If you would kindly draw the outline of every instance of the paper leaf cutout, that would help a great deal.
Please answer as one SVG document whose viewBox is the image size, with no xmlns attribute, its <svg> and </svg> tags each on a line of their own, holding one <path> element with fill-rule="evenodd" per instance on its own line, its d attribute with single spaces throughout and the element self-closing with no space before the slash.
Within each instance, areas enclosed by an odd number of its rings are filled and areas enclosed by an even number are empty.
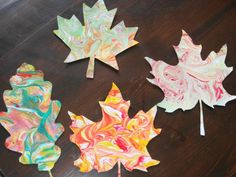
<svg viewBox="0 0 236 177">
<path fill-rule="evenodd" d="M 4 91 L 3 98 L 7 108 L 7 112 L 0 112 L 0 124 L 10 133 L 10 137 L 7 138 L 5 144 L 6 148 L 21 153 L 19 160 L 22 164 L 37 164 L 40 171 L 50 171 L 61 154 L 61 151 L 59 147 L 55 145 L 55 141 L 57 140 L 64 130 L 63 126 L 59 123 L 54 123 L 60 110 L 61 104 L 59 101 L 52 101 L 51 98 L 52 84 L 48 81 L 44 81 L 42 71 L 35 70 L 34 66 L 24 63 L 17 69 L 17 74 L 10 78 L 10 82 L 12 89 Z"/>
<path fill-rule="evenodd" d="M 138 169 L 143 171 L 147 171 L 147 168 L 154 165 L 158 165 L 159 161 L 152 159 L 146 147 L 150 140 L 160 133 L 161 129 L 155 129 L 153 125 L 157 109 L 155 106 L 147 112 L 140 111 L 131 119 L 129 118 L 128 111 L 131 102 L 123 100 L 121 93 L 117 86 L 114 83 L 105 101 L 99 103 L 101 107 L 103 116 L 101 122 L 93 122 L 83 116 L 77 116 L 70 112 L 68 112 L 72 120 L 72 124 L 70 127 L 74 134 L 69 139 L 80 148 L 81 154 L 80 158 L 74 162 L 75 166 L 79 167 L 81 172 L 88 172 L 95 168 L 99 172 L 104 172 L 110 170 L 118 161 L 118 169 L 121 162 L 127 170 L 131 171 L 134 169 Z"/>
<path fill-rule="evenodd" d="M 148 79 L 149 82 L 160 87 L 164 93 L 165 97 L 164 97 L 163 101 L 158 104 L 159 107 L 165 108 L 166 112 L 172 112 L 180 108 L 184 111 L 189 110 L 195 107 L 199 100 L 200 106 L 200 133 L 203 137 L 205 134 L 203 119 L 202 106 L 202 101 L 213 109 L 214 105 L 224 106 L 227 102 L 236 98 L 236 96 L 229 95 L 223 87 L 222 83 L 225 78 L 230 74 L 234 67 L 227 67 L 225 64 L 225 59 L 227 51 L 227 47 L 225 44 L 218 53 L 212 52 L 209 55 L 206 60 L 202 60 L 201 55 L 202 46 L 193 44 L 192 40 L 185 31 L 183 31 L 181 40 L 178 46 L 173 46 L 177 54 L 179 62 L 176 66 L 169 65 L 162 61 L 157 61 L 150 59 L 152 58 L 145 57 L 150 64 L 152 68 L 151 75 L 152 73 L 155 79 Z"/>
<path fill-rule="evenodd" d="M 95 58 L 101 61 L 119 71 L 115 56 L 128 48 L 137 44 L 138 42 L 134 40 L 135 35 L 138 29 L 137 27 L 126 28 L 123 21 L 116 25 L 114 28 L 110 29 L 113 20 L 117 9 L 115 9 L 108 11 L 103 0 L 98 0 L 96 4 L 91 8 L 83 4 L 84 21 L 85 25 L 83 26 L 77 18 L 73 15 L 70 19 L 66 19 L 59 16 L 57 17 L 58 25 L 58 30 L 54 30 L 54 32 L 71 50 L 68 56 L 64 62 L 68 63 L 83 59 L 90 57 L 89 63 L 86 75 L 87 78 L 94 78 L 94 62 Z"/>
</svg>

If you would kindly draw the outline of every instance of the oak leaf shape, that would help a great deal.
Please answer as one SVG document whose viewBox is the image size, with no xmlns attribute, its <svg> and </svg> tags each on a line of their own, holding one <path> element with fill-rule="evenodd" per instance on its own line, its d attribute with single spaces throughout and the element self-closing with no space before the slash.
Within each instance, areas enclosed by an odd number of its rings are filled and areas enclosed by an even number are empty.
<svg viewBox="0 0 236 177">
<path fill-rule="evenodd" d="M 59 101 L 52 101 L 51 98 L 52 84 L 48 81 L 44 81 L 43 76 L 43 72 L 39 70 L 35 70 L 34 66 L 24 63 L 17 69 L 17 74 L 11 77 L 10 82 L 12 90 L 5 90 L 3 96 L 4 101 L 8 112 L 0 112 L 0 124 L 10 133 L 10 137 L 6 138 L 5 144 L 6 148 L 22 154 L 18 160 L 23 164 L 37 164 L 40 171 L 49 171 L 50 175 L 51 175 L 50 171 L 58 159 L 61 153 L 61 151 L 59 147 L 55 145 L 55 141 L 57 140 L 64 130 L 63 126 L 59 123 L 54 123 L 60 110 L 61 104 Z"/>
<path fill-rule="evenodd" d="M 214 105 L 224 106 L 227 102 L 236 98 L 236 96 L 229 95 L 223 87 L 222 83 L 225 78 L 233 71 L 233 67 L 227 67 L 225 64 L 225 60 L 227 52 L 227 47 L 228 46 L 224 45 L 217 54 L 213 50 L 206 59 L 202 61 L 201 55 L 202 45 L 195 45 L 189 35 L 184 31 L 182 31 L 182 37 L 180 42 L 178 46 L 174 46 L 179 61 L 176 66 L 169 65 L 162 61 L 156 61 L 148 57 L 145 57 L 147 61 L 148 61 L 152 68 L 151 74 L 155 77 L 152 79 L 147 78 L 149 82 L 160 87 L 164 94 L 164 100 L 157 104 L 160 107 L 165 108 L 165 112 L 172 112 L 179 108 L 183 110 L 183 111 L 193 109 L 199 101 L 200 105 L 200 134 L 205 137 L 205 132 L 203 120 L 202 106 L 202 102 L 211 107 L 214 108 Z"/>
<path fill-rule="evenodd" d="M 83 26 L 74 14 L 70 19 L 66 19 L 62 17 L 58 16 L 57 20 L 58 22 L 58 29 L 53 31 L 71 50 L 68 56 L 64 62 L 68 63 L 83 59 L 90 57 L 89 63 L 86 75 L 87 78 L 94 78 L 94 62 L 95 58 L 101 61 L 119 71 L 119 68 L 115 56 L 128 48 L 137 44 L 138 42 L 134 40 L 135 35 L 138 29 L 137 27 L 133 27 L 127 28 L 123 21 L 116 25 L 114 28 L 110 29 L 113 20 L 117 9 L 115 9 L 108 11 L 103 0 L 98 0 L 92 8 L 88 7 L 87 5 L 83 4 L 83 8 L 84 20 L 85 25 Z"/>
<path fill-rule="evenodd" d="M 140 111 L 131 119 L 129 118 L 128 111 L 131 102 L 123 100 L 121 93 L 117 86 L 114 83 L 105 101 L 99 103 L 101 107 L 103 116 L 101 122 L 93 122 L 85 117 L 83 116 L 77 116 L 71 112 L 68 112 L 72 120 L 72 123 L 70 127 L 74 134 L 69 139 L 78 146 L 81 152 L 80 158 L 74 162 L 75 166 L 79 167 L 81 172 L 88 172 L 95 168 L 99 172 L 104 172 L 110 170 L 118 161 L 118 176 L 120 176 L 120 163 L 122 163 L 127 170 L 131 171 L 134 169 L 138 169 L 143 171 L 147 171 L 147 168 L 154 165 L 158 165 L 159 161 L 152 159 L 146 147 L 150 140 L 160 133 L 161 129 L 155 129 L 153 125 L 157 109 L 156 105 L 147 112 Z"/>
</svg>

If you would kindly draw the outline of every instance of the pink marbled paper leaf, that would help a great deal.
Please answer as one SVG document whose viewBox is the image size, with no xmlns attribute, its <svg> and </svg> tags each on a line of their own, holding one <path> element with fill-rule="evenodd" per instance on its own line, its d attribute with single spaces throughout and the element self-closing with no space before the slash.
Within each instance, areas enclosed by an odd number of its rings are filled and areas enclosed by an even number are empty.
<svg viewBox="0 0 236 177">
<path fill-rule="evenodd" d="M 230 95 L 224 88 L 222 84 L 223 80 L 233 71 L 233 67 L 227 67 L 225 64 L 225 60 L 227 52 L 227 46 L 224 44 L 218 53 L 216 53 L 213 50 L 205 60 L 201 59 L 201 55 L 202 45 L 195 45 L 189 35 L 183 30 L 181 40 L 178 46 L 174 46 L 179 62 L 176 66 L 169 65 L 161 60 L 157 61 L 147 57 L 145 57 L 150 64 L 152 68 L 151 74 L 155 77 L 152 79 L 148 79 L 149 82 L 155 85 L 159 86 L 165 95 L 164 99 L 157 105 L 163 108 L 170 113 L 175 111 L 176 109 L 189 110 L 195 107 L 199 100 L 200 106 L 200 134 L 204 136 L 205 134 L 204 126 L 203 121 L 202 106 L 202 102 L 203 102 L 214 109 L 214 105 L 224 106 L 227 102 L 236 98 L 236 96 Z"/>
</svg>

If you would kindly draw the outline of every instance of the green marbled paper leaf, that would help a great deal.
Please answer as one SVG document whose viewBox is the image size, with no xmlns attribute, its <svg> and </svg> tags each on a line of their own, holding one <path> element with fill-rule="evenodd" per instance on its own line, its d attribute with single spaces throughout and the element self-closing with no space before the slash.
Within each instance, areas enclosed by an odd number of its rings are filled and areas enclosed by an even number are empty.
<svg viewBox="0 0 236 177">
<path fill-rule="evenodd" d="M 92 8 L 91 8 L 84 4 L 83 7 L 84 21 L 85 25 L 83 26 L 78 19 L 74 15 L 69 19 L 58 16 L 57 20 L 58 22 L 58 29 L 53 32 L 72 50 L 64 62 L 68 63 L 83 59 L 90 57 L 89 63 L 86 76 L 88 78 L 94 78 L 94 62 L 95 58 L 119 71 L 119 68 L 115 56 L 127 49 L 139 43 L 134 40 L 135 35 L 139 27 L 126 27 L 123 21 L 121 22 L 111 29 L 110 28 L 112 24 L 117 9 L 115 9 L 108 11 L 103 0 L 98 0 Z"/>
<path fill-rule="evenodd" d="M 59 147 L 55 145 L 55 141 L 57 140 L 64 130 L 63 126 L 59 123 L 54 123 L 60 110 L 61 104 L 58 100 L 51 100 L 52 83 L 48 81 L 44 81 L 42 71 L 37 70 L 31 65 L 24 63 L 17 69 L 17 74 L 10 78 L 10 83 L 13 90 L 6 90 L 3 95 L 4 101 L 7 108 L 7 112 L 0 112 L 0 123 L 11 135 L 6 139 L 5 146 L 10 150 L 18 152 L 22 154 L 19 159 L 20 162 L 24 164 L 38 164 L 38 169 L 41 171 L 50 171 L 61 154 L 61 151 Z"/>
</svg>

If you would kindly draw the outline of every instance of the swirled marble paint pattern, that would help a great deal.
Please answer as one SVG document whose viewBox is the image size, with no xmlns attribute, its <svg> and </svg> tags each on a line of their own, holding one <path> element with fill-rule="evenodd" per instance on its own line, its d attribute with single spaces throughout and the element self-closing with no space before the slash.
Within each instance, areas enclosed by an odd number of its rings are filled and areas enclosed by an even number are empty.
<svg viewBox="0 0 236 177">
<path fill-rule="evenodd" d="M 223 87 L 222 83 L 225 78 L 233 71 L 233 67 L 227 67 L 225 64 L 225 59 L 227 52 L 227 47 L 225 44 L 218 53 L 212 52 L 209 55 L 206 60 L 202 60 L 201 55 L 202 46 L 193 44 L 192 40 L 188 34 L 183 30 L 181 40 L 178 46 L 173 46 L 176 52 L 179 60 L 179 63 L 175 66 L 169 65 L 162 61 L 156 61 L 150 58 L 146 57 L 146 59 L 150 64 L 152 68 L 151 74 L 155 77 L 152 79 L 148 79 L 149 82 L 160 87 L 164 93 L 165 96 L 163 101 L 158 104 L 159 107 L 165 108 L 166 112 L 172 112 L 179 108 L 183 110 L 187 110 L 192 109 L 196 105 L 198 101 L 202 101 L 209 106 L 213 108 L 215 104 L 216 105 L 224 106 L 227 102 L 236 98 L 236 96 L 229 95 Z"/>
<path fill-rule="evenodd" d="M 86 76 L 89 78 L 94 78 L 94 60 L 95 58 L 101 61 L 117 70 L 119 69 L 116 60 L 115 56 L 130 47 L 137 44 L 138 42 L 134 40 L 135 35 L 138 29 L 137 27 L 126 28 L 123 21 L 116 25 L 114 28 L 110 29 L 113 20 L 117 9 L 115 9 L 108 11 L 103 0 L 98 0 L 96 4 L 91 8 L 83 4 L 84 20 L 85 26 L 83 26 L 77 18 L 73 15 L 70 19 L 66 19 L 58 16 L 58 30 L 54 30 L 54 33 L 72 50 L 68 56 L 65 61 L 65 63 L 68 63 L 83 59 L 90 57 L 89 63 Z"/>
<path fill-rule="evenodd" d="M 37 70 L 31 65 L 24 63 L 17 69 L 17 74 L 10 78 L 10 83 L 13 89 L 4 91 L 3 97 L 7 108 L 7 112 L 0 112 L 0 123 L 11 135 L 6 139 L 5 146 L 10 150 L 18 152 L 22 154 L 19 159 L 20 162 L 24 164 L 38 164 L 38 169 L 41 171 L 50 171 L 59 157 L 61 152 L 60 148 L 54 144 L 56 140 L 57 140 L 64 130 L 63 126 L 59 123 L 54 123 L 60 110 L 61 104 L 59 101 L 52 101 L 51 98 L 52 85 L 49 81 L 44 81 L 42 71 Z"/>
<path fill-rule="evenodd" d="M 123 100 L 121 93 L 117 86 L 114 83 L 105 101 L 99 103 L 102 109 L 103 119 L 99 122 L 93 122 L 83 116 L 77 116 L 69 111 L 72 122 L 71 129 L 74 133 L 69 139 L 80 148 L 81 154 L 80 158 L 74 162 L 74 165 L 79 167 L 81 172 L 88 172 L 95 168 L 99 172 L 104 172 L 110 170 L 118 162 L 123 164 L 126 169 L 131 171 L 134 169 L 138 169 L 144 171 L 150 166 L 157 165 L 159 161 L 152 159 L 146 148 L 149 141 L 160 133 L 161 129 L 155 129 L 153 125 L 155 116 L 157 110 L 155 106 L 147 112 L 139 111 L 131 120 L 128 115 L 128 110 L 130 106 L 130 101 Z"/>
</svg>

